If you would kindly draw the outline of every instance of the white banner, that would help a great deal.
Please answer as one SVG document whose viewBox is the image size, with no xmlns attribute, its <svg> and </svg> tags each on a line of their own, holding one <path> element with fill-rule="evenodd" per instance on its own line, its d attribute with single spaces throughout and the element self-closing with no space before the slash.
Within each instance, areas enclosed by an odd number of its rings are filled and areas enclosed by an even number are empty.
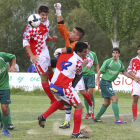
<svg viewBox="0 0 140 140">
<path fill-rule="evenodd" d="M 19 88 L 23 89 L 27 91 L 30 91 L 35 89 L 38 88 L 43 90 L 41 83 L 41 79 L 39 75 L 37 74 L 39 73 L 13 73 L 9 72 L 9 80 L 10 88 L 15 87 L 15 88 Z M 114 82 L 112 82 L 113 88 L 115 91 L 119 91 L 130 92 L 132 91 L 132 81 L 131 79 L 124 76 L 120 74 Z M 96 89 L 99 89 L 99 86 L 96 86 Z"/>
</svg>

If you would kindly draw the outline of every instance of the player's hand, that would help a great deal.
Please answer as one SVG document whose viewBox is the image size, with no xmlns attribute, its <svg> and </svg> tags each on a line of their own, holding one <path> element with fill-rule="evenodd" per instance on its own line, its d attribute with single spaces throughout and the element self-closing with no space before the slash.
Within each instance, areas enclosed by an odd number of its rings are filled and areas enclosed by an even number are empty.
<svg viewBox="0 0 140 140">
<path fill-rule="evenodd" d="M 55 3 L 54 6 L 56 10 L 56 14 L 57 16 L 61 16 L 61 4 L 59 3 Z"/>
<path fill-rule="evenodd" d="M 57 36 L 52 36 L 52 41 L 56 41 L 58 38 Z"/>
<path fill-rule="evenodd" d="M 87 65 L 86 68 L 89 69 L 92 67 L 89 65 Z"/>
<path fill-rule="evenodd" d="M 11 66 L 10 71 L 11 72 L 15 72 L 15 66 Z"/>
<path fill-rule="evenodd" d="M 34 62 L 34 64 L 38 63 L 39 59 L 39 56 L 34 55 L 30 57 L 33 64 Z"/>
<path fill-rule="evenodd" d="M 55 59 L 56 57 L 57 59 L 62 52 L 62 48 L 59 48 L 55 50 L 54 55 Z"/>
<path fill-rule="evenodd" d="M 95 81 L 95 85 L 98 86 L 99 80 L 99 78 L 96 78 Z"/>
<path fill-rule="evenodd" d="M 61 7 L 61 3 L 55 3 L 54 5 L 55 9 L 59 9 L 60 11 Z"/>
</svg>

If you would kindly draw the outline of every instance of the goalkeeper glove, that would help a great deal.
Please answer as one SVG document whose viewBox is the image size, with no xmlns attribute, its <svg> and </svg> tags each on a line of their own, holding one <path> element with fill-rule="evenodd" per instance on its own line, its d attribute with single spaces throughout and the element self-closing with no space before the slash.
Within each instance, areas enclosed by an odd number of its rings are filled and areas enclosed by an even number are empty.
<svg viewBox="0 0 140 140">
<path fill-rule="evenodd" d="M 59 3 L 55 3 L 54 6 L 56 10 L 56 14 L 57 16 L 61 16 L 61 4 Z"/>
<path fill-rule="evenodd" d="M 59 57 L 60 53 L 62 53 L 62 48 L 57 48 L 59 49 L 56 49 L 54 53 L 54 57 L 57 58 Z"/>
</svg>

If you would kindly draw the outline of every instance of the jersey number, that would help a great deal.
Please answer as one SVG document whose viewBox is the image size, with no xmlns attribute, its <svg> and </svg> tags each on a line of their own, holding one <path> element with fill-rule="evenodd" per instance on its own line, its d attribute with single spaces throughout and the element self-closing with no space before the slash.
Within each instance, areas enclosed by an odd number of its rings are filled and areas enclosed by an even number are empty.
<svg viewBox="0 0 140 140">
<path fill-rule="evenodd" d="M 66 69 L 72 65 L 72 63 L 68 61 L 63 61 L 61 64 L 62 69 L 61 70 L 61 71 L 66 70 L 68 70 Z"/>
</svg>

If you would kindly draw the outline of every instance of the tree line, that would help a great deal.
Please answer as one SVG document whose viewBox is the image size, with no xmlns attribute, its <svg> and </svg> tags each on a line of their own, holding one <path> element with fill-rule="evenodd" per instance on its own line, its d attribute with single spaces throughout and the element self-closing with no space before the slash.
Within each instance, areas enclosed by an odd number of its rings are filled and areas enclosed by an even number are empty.
<svg viewBox="0 0 140 140">
<path fill-rule="evenodd" d="M 26 72 L 28 67 L 31 63 L 29 59 L 26 55 L 26 52 L 22 45 L 22 39 L 23 33 L 27 23 L 28 16 L 33 13 L 37 13 L 37 8 L 38 10 L 39 5 L 43 4 L 47 5 L 50 9 L 49 16 L 50 26 L 51 24 L 50 31 L 50 36 L 55 35 L 59 36 L 57 42 L 47 42 L 51 58 L 54 58 L 53 54 L 56 48 L 64 47 L 64 41 L 57 29 L 57 23 L 55 14 L 54 3 L 58 2 L 62 4 L 62 15 L 68 31 L 71 31 L 75 27 L 82 27 L 85 31 L 85 35 L 81 41 L 86 40 L 90 42 L 91 49 L 90 50 L 96 52 L 100 66 L 103 62 L 103 61 L 113 56 L 112 55 L 111 51 L 113 47 L 110 38 L 106 35 L 102 29 L 95 21 L 92 15 L 86 9 L 83 5 L 80 0 L 44 0 L 0 0 L 0 6 L 1 4 L 0 10 L 1 14 L 0 15 L 1 22 L 0 23 L 0 46 L 1 52 L 5 52 L 12 53 L 16 55 L 17 63 L 19 66 L 21 72 Z M 135 33 L 130 35 L 126 38 L 120 42 L 119 48 L 121 49 L 121 54 L 120 59 L 124 64 L 126 68 L 127 68 L 131 58 L 137 56 L 137 47 L 140 43 L 140 28 L 137 28 Z M 109 21 L 111 19 L 108 17 Z M 127 37 L 127 32 L 126 35 Z"/>
</svg>

